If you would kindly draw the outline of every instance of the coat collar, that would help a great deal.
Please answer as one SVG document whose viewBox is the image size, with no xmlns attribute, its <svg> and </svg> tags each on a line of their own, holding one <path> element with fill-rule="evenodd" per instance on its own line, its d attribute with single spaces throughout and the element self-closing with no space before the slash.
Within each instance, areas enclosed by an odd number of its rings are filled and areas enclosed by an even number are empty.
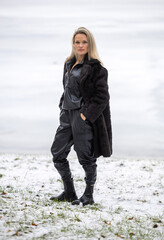
<svg viewBox="0 0 164 240">
<path fill-rule="evenodd" d="M 85 63 L 89 65 L 100 64 L 100 61 L 96 59 L 90 59 L 92 60 L 87 60 Z"/>
<path fill-rule="evenodd" d="M 72 67 L 75 63 L 76 62 L 76 58 L 74 55 L 74 57 L 66 62 L 66 68 L 68 72 L 70 71 Z M 83 60 L 79 63 L 79 65 L 83 65 L 86 60 L 86 55 Z"/>
<path fill-rule="evenodd" d="M 88 64 L 89 65 L 100 64 L 100 61 L 96 59 L 93 59 L 89 60 L 88 57 L 88 52 L 83 59 L 79 64 Z M 66 65 L 69 66 L 75 63 L 76 61 L 76 57 L 74 56 L 73 58 L 66 62 Z"/>
</svg>

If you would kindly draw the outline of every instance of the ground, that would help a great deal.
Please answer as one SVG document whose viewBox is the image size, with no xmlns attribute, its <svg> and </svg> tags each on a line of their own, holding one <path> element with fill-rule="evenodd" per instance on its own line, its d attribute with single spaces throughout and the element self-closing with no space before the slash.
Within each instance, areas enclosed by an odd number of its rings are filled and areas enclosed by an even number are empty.
<svg viewBox="0 0 164 240">
<path fill-rule="evenodd" d="M 49 200 L 52 194 L 59 194 L 62 190 L 62 183 L 58 174 L 53 166 L 50 155 L 34 155 L 0 154 L 0 160 L 1 164 L 0 169 L 0 240 L 15 239 L 50 239 L 71 240 L 84 239 L 97 240 L 104 239 L 113 240 L 117 239 L 156 240 L 162 240 L 164 235 L 164 162 L 161 158 L 156 159 L 140 158 L 98 158 L 98 176 L 94 194 L 95 204 L 90 206 L 73 206 L 69 203 L 65 202 L 63 203 L 53 202 Z M 69 159 L 72 171 L 78 196 L 81 196 L 85 188 L 84 177 L 84 173 L 75 156 L 71 156 Z"/>
</svg>

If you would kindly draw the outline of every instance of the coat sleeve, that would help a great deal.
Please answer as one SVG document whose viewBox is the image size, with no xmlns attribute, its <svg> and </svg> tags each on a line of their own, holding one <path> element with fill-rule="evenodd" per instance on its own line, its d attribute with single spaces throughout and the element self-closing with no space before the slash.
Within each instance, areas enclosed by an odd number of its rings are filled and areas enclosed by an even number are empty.
<svg viewBox="0 0 164 240">
<path fill-rule="evenodd" d="M 94 96 L 90 99 L 89 100 L 89 105 L 88 103 L 86 107 L 85 105 L 82 107 L 80 112 L 83 113 L 83 114 L 86 118 L 88 120 L 92 123 L 94 123 L 96 120 L 101 114 L 102 113 L 109 102 L 109 97 L 108 86 L 107 81 L 108 73 L 106 69 L 102 67 L 98 74 L 98 75 L 96 78 L 94 90 Z"/>
</svg>

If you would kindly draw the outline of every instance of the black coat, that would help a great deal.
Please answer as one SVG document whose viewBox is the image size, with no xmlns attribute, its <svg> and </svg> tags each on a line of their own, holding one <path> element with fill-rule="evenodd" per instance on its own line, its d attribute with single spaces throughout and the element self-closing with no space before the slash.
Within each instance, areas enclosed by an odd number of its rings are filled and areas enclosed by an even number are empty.
<svg viewBox="0 0 164 240">
<path fill-rule="evenodd" d="M 86 119 L 90 121 L 93 127 L 94 139 L 94 156 L 97 157 L 102 156 L 106 157 L 110 157 L 112 153 L 112 137 L 111 118 L 109 102 L 109 96 L 108 85 L 107 81 L 108 73 L 106 69 L 102 67 L 99 61 L 95 59 L 90 60 L 86 60 L 83 65 L 82 68 L 80 80 L 80 86 L 81 94 L 85 103 L 80 110 L 81 114 L 82 112 L 86 118 Z M 63 99 L 63 95 L 62 95 L 59 106 L 61 107 Z M 65 75 L 66 68 L 64 66 L 64 74 Z M 63 82 L 65 77 L 63 75 Z"/>
</svg>

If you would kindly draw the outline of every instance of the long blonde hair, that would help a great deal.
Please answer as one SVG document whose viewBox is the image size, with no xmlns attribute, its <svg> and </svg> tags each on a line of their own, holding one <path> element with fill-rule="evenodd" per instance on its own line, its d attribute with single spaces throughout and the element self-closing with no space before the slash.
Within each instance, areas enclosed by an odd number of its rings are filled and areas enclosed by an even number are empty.
<svg viewBox="0 0 164 240">
<path fill-rule="evenodd" d="M 74 57 L 77 58 L 77 56 L 74 48 L 74 44 L 75 36 L 78 34 L 85 34 L 88 40 L 88 60 L 95 59 L 99 60 L 101 64 L 102 64 L 98 54 L 95 40 L 93 35 L 89 30 L 84 27 L 79 27 L 74 33 L 72 39 L 72 50 L 70 56 L 67 57 L 66 62 Z"/>
</svg>

